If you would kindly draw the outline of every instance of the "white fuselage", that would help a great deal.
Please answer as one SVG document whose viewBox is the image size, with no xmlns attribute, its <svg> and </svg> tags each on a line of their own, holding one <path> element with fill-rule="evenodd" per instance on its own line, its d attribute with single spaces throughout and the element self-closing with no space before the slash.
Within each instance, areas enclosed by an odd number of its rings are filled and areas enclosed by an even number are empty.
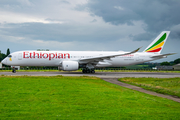
<svg viewBox="0 0 180 120">
<path fill-rule="evenodd" d="M 78 65 L 85 64 L 82 60 L 81 62 L 82 59 L 98 57 L 109 55 L 120 54 L 128 53 L 126 52 L 121 51 L 117 52 L 110 52 L 88 51 L 21 51 L 17 52 L 11 53 L 11 57 L 7 57 L 1 62 L 4 64 L 14 66 L 60 66 L 61 62 L 66 61 L 76 61 L 80 64 Z M 132 54 L 121 56 L 117 56 L 113 58 L 107 59 L 100 61 L 95 64 L 94 68 L 99 67 L 120 67 L 125 66 L 142 63 L 149 61 L 156 60 L 155 58 L 150 58 L 154 55 L 160 55 L 156 53 L 139 52 L 137 52 Z"/>
</svg>

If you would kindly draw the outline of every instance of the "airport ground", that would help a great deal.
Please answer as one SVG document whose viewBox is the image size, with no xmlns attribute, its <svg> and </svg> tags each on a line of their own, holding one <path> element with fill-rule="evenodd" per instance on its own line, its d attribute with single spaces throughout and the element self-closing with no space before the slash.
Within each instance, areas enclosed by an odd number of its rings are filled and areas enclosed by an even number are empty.
<svg viewBox="0 0 180 120">
<path fill-rule="evenodd" d="M 132 77 L 148 77 L 163 78 L 167 78 L 180 77 L 180 73 L 168 72 L 97 72 L 94 74 L 88 74 L 80 72 L 59 72 L 55 71 L 45 72 L 41 71 L 43 72 L 19 72 L 13 73 L 9 71 L 10 72 L 0 72 L 0 75 L 4 75 L 19 76 L 25 75 L 30 76 L 55 76 L 59 75 L 66 76 L 93 76 L 101 78 L 115 78 Z"/>
</svg>

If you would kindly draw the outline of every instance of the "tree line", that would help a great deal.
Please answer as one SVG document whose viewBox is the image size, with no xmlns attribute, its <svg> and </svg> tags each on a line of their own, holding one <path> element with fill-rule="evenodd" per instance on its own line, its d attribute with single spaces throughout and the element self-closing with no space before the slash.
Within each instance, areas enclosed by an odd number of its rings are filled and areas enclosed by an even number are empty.
<svg viewBox="0 0 180 120">
<path fill-rule="evenodd" d="M 2 54 L 0 49 L 0 62 L 1 61 L 10 54 L 10 49 L 8 47 L 6 54 L 3 53 Z"/>
<path fill-rule="evenodd" d="M 161 63 L 160 65 L 163 66 L 172 66 L 180 63 L 180 58 L 177 59 L 173 61 L 169 62 L 166 61 Z"/>
</svg>

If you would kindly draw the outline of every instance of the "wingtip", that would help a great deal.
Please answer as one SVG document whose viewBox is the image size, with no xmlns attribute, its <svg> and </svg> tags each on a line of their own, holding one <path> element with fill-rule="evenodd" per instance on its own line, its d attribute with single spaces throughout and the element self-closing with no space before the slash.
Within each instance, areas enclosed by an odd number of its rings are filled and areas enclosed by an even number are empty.
<svg viewBox="0 0 180 120">
<path fill-rule="evenodd" d="M 142 47 L 143 46 L 140 47 L 133 52 L 138 52 Z"/>
<path fill-rule="evenodd" d="M 170 55 L 173 55 L 178 53 L 170 53 Z"/>
</svg>

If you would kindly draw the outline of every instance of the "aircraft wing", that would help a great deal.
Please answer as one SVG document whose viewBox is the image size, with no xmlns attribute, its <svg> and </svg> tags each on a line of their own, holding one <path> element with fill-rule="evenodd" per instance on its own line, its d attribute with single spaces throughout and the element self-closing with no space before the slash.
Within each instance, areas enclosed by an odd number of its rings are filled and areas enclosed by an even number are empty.
<svg viewBox="0 0 180 120">
<path fill-rule="evenodd" d="M 162 54 L 153 56 L 150 58 L 157 58 L 166 57 L 170 55 L 177 54 L 175 53 L 169 53 L 167 54 Z"/>
<path fill-rule="evenodd" d="M 112 55 L 100 56 L 89 58 L 83 58 L 79 59 L 79 63 L 85 63 L 98 62 L 105 60 L 111 60 L 109 59 L 117 56 L 120 56 L 132 54 L 137 52 L 137 50 L 138 52 L 141 47 L 131 52 L 129 52 L 122 54 L 116 54 Z"/>
</svg>

